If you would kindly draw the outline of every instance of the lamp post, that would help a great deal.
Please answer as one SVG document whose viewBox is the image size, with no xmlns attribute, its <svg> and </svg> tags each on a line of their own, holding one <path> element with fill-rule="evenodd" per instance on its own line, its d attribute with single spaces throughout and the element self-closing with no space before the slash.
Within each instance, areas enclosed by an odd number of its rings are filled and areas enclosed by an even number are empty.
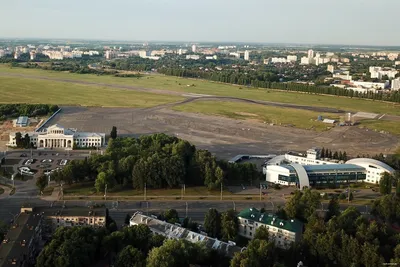
<svg viewBox="0 0 400 267">
<path fill-rule="evenodd" d="M 233 210 L 236 211 L 236 206 L 234 201 L 232 201 L 233 203 Z"/>
<path fill-rule="evenodd" d="M 221 202 L 223 198 L 223 185 L 221 181 L 221 187 L 220 198 Z"/>
<path fill-rule="evenodd" d="M 147 185 L 145 182 L 144 189 L 144 199 L 146 202 L 147 192 Z"/>
</svg>

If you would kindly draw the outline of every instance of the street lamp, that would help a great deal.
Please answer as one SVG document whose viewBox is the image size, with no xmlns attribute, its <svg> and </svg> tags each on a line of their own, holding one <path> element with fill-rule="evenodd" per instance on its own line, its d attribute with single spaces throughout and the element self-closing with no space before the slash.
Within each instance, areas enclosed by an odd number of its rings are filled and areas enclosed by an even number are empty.
<svg viewBox="0 0 400 267">
<path fill-rule="evenodd" d="M 232 200 L 233 204 L 233 210 L 236 211 L 236 208 L 234 200 L 233 202 Z"/>
</svg>

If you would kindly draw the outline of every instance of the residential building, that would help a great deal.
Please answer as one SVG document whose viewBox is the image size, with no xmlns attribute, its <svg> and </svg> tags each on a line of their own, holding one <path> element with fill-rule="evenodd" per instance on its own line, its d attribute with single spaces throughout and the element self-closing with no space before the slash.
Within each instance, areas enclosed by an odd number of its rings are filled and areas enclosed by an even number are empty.
<svg viewBox="0 0 400 267">
<path fill-rule="evenodd" d="M 63 148 L 66 150 L 71 150 L 75 147 L 80 148 L 103 147 L 105 144 L 105 133 L 99 133 L 79 132 L 75 129 L 68 129 L 56 124 L 49 127 L 43 131 L 37 132 L 26 132 L 20 133 L 23 135 L 28 134 L 30 138 L 32 144 L 39 149 L 52 148 Z M 16 137 L 15 139 L 16 132 L 9 134 L 9 142 L 6 146 L 16 147 Z"/>
<path fill-rule="evenodd" d="M 6 54 L 5 50 L 1 49 L 0 50 L 0 58 L 4 57 Z"/>
<path fill-rule="evenodd" d="M 195 53 L 197 52 L 197 47 L 194 43 L 192 46 L 192 52 Z"/>
<path fill-rule="evenodd" d="M 209 60 L 216 60 L 218 57 L 215 55 L 211 56 L 206 56 L 206 59 Z"/>
<path fill-rule="evenodd" d="M 297 57 L 296 55 L 288 55 L 287 58 L 287 62 L 296 62 L 298 58 Z"/>
<path fill-rule="evenodd" d="M 20 57 L 22 53 L 19 51 L 15 51 L 14 55 L 14 59 L 19 59 L 19 57 Z"/>
<path fill-rule="evenodd" d="M 262 213 L 254 208 L 250 208 L 243 210 L 238 214 L 239 228 L 238 233 L 239 235 L 249 239 L 253 239 L 257 229 L 261 227 L 265 227 L 268 231 L 270 240 L 274 240 L 276 245 L 281 248 L 289 248 L 291 244 L 297 242 L 301 240 L 304 227 L 303 223 L 296 219 L 286 220 L 279 219 L 275 214 Z"/>
<path fill-rule="evenodd" d="M 36 52 L 35 51 L 31 51 L 30 54 L 30 60 L 35 60 L 36 58 Z"/>
<path fill-rule="evenodd" d="M 307 57 L 302 57 L 301 59 L 301 63 L 299 64 L 305 65 L 309 65 L 310 63 L 310 59 Z"/>
<path fill-rule="evenodd" d="M 387 56 L 388 59 L 392 61 L 393 61 L 397 59 L 399 55 L 398 53 L 389 53 Z"/>
<path fill-rule="evenodd" d="M 288 62 L 287 59 L 282 57 L 283 58 L 274 57 L 272 58 L 271 59 L 271 63 L 286 63 Z"/>
<path fill-rule="evenodd" d="M 116 57 L 116 53 L 115 52 L 111 50 L 107 50 L 105 53 L 105 58 L 108 60 L 110 60 Z"/>
<path fill-rule="evenodd" d="M 395 79 L 394 79 L 390 82 L 392 82 L 391 86 L 391 90 L 396 91 L 400 90 L 400 77 Z"/>
<path fill-rule="evenodd" d="M 333 73 L 334 73 L 335 69 L 336 68 L 332 65 L 328 65 L 327 67 L 327 71 Z"/>
<path fill-rule="evenodd" d="M 140 212 L 136 212 L 130 219 L 130 226 L 133 226 L 142 224 L 147 225 L 153 234 L 158 234 L 166 237 L 169 239 L 183 239 L 193 243 L 204 243 L 206 247 L 216 250 L 225 255 L 229 257 L 233 257 L 234 253 L 241 251 L 241 248 L 237 246 L 234 242 L 224 242 L 214 238 L 209 237 L 204 233 L 200 233 L 194 232 L 182 227 L 178 224 L 173 224 L 160 220 L 155 216 L 146 216 Z"/>
<path fill-rule="evenodd" d="M 396 66 L 400 65 L 400 61 L 395 61 L 395 66 Z"/>
<path fill-rule="evenodd" d="M 247 49 L 244 53 L 244 60 L 249 61 L 250 55 L 250 53 Z"/>
<path fill-rule="evenodd" d="M 149 51 L 141 50 L 143 51 L 139 51 L 139 56 L 142 58 L 146 58 L 150 56 L 151 56 L 151 52 Z"/>
<path fill-rule="evenodd" d="M 199 60 L 200 58 L 200 56 L 198 55 L 186 55 L 186 59 L 191 60 Z"/>
<path fill-rule="evenodd" d="M 314 57 L 314 51 L 310 49 L 309 51 L 308 49 L 308 57 L 310 63 Z"/>
<path fill-rule="evenodd" d="M 390 79 L 394 79 L 398 72 L 397 70 L 391 68 L 373 67 L 373 66 L 369 68 L 369 71 L 371 75 L 371 78 L 381 79 L 384 77 L 382 76 L 386 76 Z"/>
<path fill-rule="evenodd" d="M 3 241 L 0 245 L 0 267 L 29 266 L 34 266 L 35 261 L 43 246 L 45 239 L 50 236 L 58 227 L 81 226 L 104 227 L 106 223 L 106 212 L 104 208 L 87 208 L 75 207 L 67 208 L 64 206 L 62 207 L 40 208 L 22 207 L 20 212 L 16 217 L 12 225 L 6 234 Z"/>
</svg>

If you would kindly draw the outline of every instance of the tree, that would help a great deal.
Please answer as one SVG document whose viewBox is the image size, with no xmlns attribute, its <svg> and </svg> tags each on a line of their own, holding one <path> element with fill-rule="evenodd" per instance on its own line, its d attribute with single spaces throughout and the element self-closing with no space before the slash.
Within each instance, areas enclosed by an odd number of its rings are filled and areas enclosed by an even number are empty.
<svg viewBox="0 0 400 267">
<path fill-rule="evenodd" d="M 325 215 L 325 221 L 329 221 L 332 217 L 341 215 L 340 214 L 340 206 L 338 201 L 337 198 L 333 197 L 329 202 L 326 214 Z"/>
<path fill-rule="evenodd" d="M 23 139 L 23 147 L 26 149 L 31 148 L 31 144 L 29 134 L 25 134 L 24 138 Z"/>
<path fill-rule="evenodd" d="M 163 215 L 164 220 L 170 223 L 174 224 L 179 222 L 179 217 L 178 212 L 174 209 L 169 209 L 164 212 Z"/>
<path fill-rule="evenodd" d="M 269 233 L 268 229 L 264 226 L 260 226 L 262 227 L 258 227 L 254 235 L 254 238 L 252 239 L 257 239 L 262 240 L 269 241 Z"/>
<path fill-rule="evenodd" d="M 204 226 L 205 230 L 209 236 L 214 237 L 218 237 L 220 236 L 221 228 L 221 216 L 219 212 L 215 209 L 214 208 L 210 208 L 206 214 L 205 217 Z"/>
<path fill-rule="evenodd" d="M 145 265 L 145 260 L 144 256 L 139 250 L 134 247 L 130 245 L 129 245 L 125 247 L 124 247 L 120 253 L 118 255 L 115 263 L 115 267 L 144 267 Z"/>
<path fill-rule="evenodd" d="M 4 221 L 0 221 L 0 243 L 4 238 L 4 237 L 7 232 L 9 227 Z"/>
<path fill-rule="evenodd" d="M 236 253 L 230 264 L 231 267 L 272 267 L 275 262 L 275 256 L 274 258 L 275 250 L 275 246 L 273 242 L 269 242 L 265 240 L 259 239 L 254 239 L 248 243 L 247 249 L 240 253 Z"/>
<path fill-rule="evenodd" d="M 111 131 L 110 134 L 110 138 L 112 139 L 116 139 L 117 137 L 117 127 L 115 126 L 113 126 Z"/>
<path fill-rule="evenodd" d="M 166 241 L 163 245 L 157 248 L 152 249 L 149 254 L 147 260 L 147 267 L 173 267 L 188 266 L 191 264 L 195 265 L 200 264 L 205 261 L 209 258 L 210 251 L 203 246 L 198 243 L 191 243 L 185 240 L 179 240 L 171 239 Z"/>
<path fill-rule="evenodd" d="M 381 178 L 379 184 L 380 188 L 380 192 L 382 195 L 386 195 L 391 194 L 392 186 L 392 184 L 393 178 L 391 174 L 387 172 L 384 172 L 381 176 Z"/>
<path fill-rule="evenodd" d="M 36 185 L 40 191 L 41 193 L 45 189 L 48 184 L 48 177 L 46 175 L 42 175 L 37 178 Z"/>
<path fill-rule="evenodd" d="M 221 214 L 221 228 L 222 238 L 225 240 L 233 240 L 236 238 L 238 230 L 239 224 L 238 219 L 234 210 L 232 209 L 231 209 Z"/>
<path fill-rule="evenodd" d="M 339 159 L 339 155 L 337 151 L 335 151 L 333 155 L 333 159 Z"/>
<path fill-rule="evenodd" d="M 348 200 L 351 201 L 354 199 L 353 192 L 350 192 L 349 197 L 348 195 Z"/>
<path fill-rule="evenodd" d="M 20 132 L 16 132 L 18 133 L 15 133 L 16 144 L 17 148 L 22 148 L 24 144 L 23 141 L 22 134 Z"/>
<path fill-rule="evenodd" d="M 325 158 L 325 148 L 323 147 L 321 151 L 320 157 L 323 158 Z"/>
</svg>

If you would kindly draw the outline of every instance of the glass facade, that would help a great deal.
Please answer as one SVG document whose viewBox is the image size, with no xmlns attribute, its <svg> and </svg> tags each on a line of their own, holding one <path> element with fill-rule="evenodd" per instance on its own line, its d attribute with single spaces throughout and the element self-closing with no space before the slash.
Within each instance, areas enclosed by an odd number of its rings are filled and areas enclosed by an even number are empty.
<svg viewBox="0 0 400 267">
<path fill-rule="evenodd" d="M 362 172 L 351 171 L 347 172 L 322 172 L 321 173 L 317 172 L 307 173 L 309 178 L 310 186 L 321 186 L 331 184 L 339 184 L 353 182 L 357 182 L 362 181 L 366 179 L 366 174 Z M 299 182 L 297 174 L 295 172 L 291 172 L 290 176 L 279 175 L 278 178 L 280 181 L 284 181 L 290 183 L 294 183 L 298 184 Z"/>
</svg>

